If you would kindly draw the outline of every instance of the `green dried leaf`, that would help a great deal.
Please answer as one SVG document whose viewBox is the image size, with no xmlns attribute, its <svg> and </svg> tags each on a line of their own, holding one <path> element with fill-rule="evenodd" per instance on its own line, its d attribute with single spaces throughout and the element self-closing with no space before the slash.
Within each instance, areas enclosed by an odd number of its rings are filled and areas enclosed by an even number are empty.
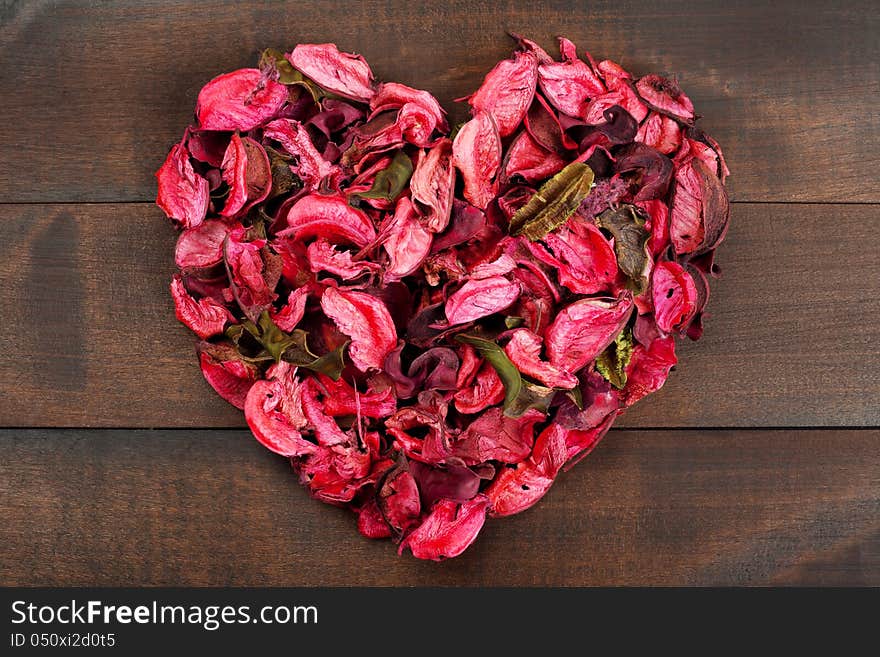
<svg viewBox="0 0 880 657">
<path fill-rule="evenodd" d="M 480 354 L 497 372 L 505 388 L 505 398 L 503 404 L 504 414 L 510 417 L 519 417 L 529 409 L 534 408 L 546 412 L 557 390 L 535 384 L 524 380 L 521 374 L 507 356 L 503 349 L 496 343 L 477 336 L 461 334 L 456 336 L 456 341 L 473 346 Z"/>
<path fill-rule="evenodd" d="M 264 311 L 256 324 L 248 320 L 228 328 L 226 334 L 232 341 L 244 361 L 256 364 L 285 361 L 299 367 L 326 374 L 335 380 L 339 378 L 345 366 L 343 355 L 348 341 L 335 350 L 318 357 L 309 349 L 307 341 L 308 334 L 300 329 L 295 329 L 289 334 L 281 331 L 270 317 L 268 312 Z"/>
<path fill-rule="evenodd" d="M 596 358 L 596 370 L 617 389 L 622 389 L 626 384 L 627 378 L 625 370 L 631 360 L 633 349 L 633 338 L 631 330 L 627 328 L 620 333 L 612 344 Z"/>
<path fill-rule="evenodd" d="M 594 173 L 588 165 L 580 162 L 572 162 L 552 178 L 543 184 L 527 203 L 514 214 L 510 221 L 510 233 L 514 236 L 523 235 L 533 241 L 540 239 L 566 222 L 574 213 L 589 193 L 594 179 Z"/>
<path fill-rule="evenodd" d="M 278 82 L 287 85 L 302 83 L 305 81 L 304 76 L 292 66 L 281 51 L 269 47 L 262 52 L 259 63 L 259 68 L 262 70 L 272 67 L 277 71 L 279 75 Z"/>
<path fill-rule="evenodd" d="M 270 147 L 266 146 L 265 149 L 270 161 L 270 165 L 272 181 L 271 193 L 269 198 L 274 198 L 281 195 L 285 195 L 291 192 L 296 191 L 302 188 L 302 182 L 300 178 L 294 174 L 291 168 L 294 158 L 285 155 Z"/>
<path fill-rule="evenodd" d="M 619 268 L 629 279 L 627 286 L 637 295 L 642 293 L 648 285 L 647 270 L 649 259 L 647 251 L 647 244 L 650 234 L 645 228 L 646 219 L 638 207 L 628 204 L 623 204 L 616 208 L 609 209 L 597 216 L 595 220 L 597 225 L 611 233 L 614 238 L 614 248 Z"/>
<path fill-rule="evenodd" d="M 352 197 L 368 199 L 383 199 L 393 203 L 402 192 L 413 172 L 413 165 L 411 160 L 401 149 L 395 155 L 389 166 L 377 173 L 370 191 L 352 194 Z"/>
<path fill-rule="evenodd" d="M 504 320 L 505 327 L 508 329 L 512 329 L 520 327 L 524 324 L 525 321 L 523 317 L 513 316 L 507 316 Z"/>
</svg>

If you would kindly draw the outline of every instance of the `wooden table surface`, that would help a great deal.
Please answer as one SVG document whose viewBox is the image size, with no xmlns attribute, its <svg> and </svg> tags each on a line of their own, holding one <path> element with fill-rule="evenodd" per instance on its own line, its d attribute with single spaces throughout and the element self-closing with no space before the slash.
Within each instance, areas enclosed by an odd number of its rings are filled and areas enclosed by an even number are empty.
<svg viewBox="0 0 880 657">
<path fill-rule="evenodd" d="M 165 585 L 880 584 L 880 143 L 880 13 L 875 2 L 629 2 L 394 2 L 132 2 L 3 2 L 0 8 L 0 219 L 8 231 L 0 246 L 0 301 L 6 334 L 0 371 L 0 585 Z M 731 168 L 732 224 L 718 256 L 725 275 L 713 288 L 706 334 L 700 342 L 681 344 L 679 365 L 662 391 L 634 407 L 591 457 L 560 479 L 540 505 L 514 518 L 488 522 L 479 541 L 462 557 L 439 565 L 396 556 L 391 543 L 362 540 L 349 513 L 309 500 L 283 461 L 252 440 L 238 411 L 216 397 L 197 371 L 191 335 L 175 321 L 167 292 L 175 235 L 156 206 L 154 172 L 189 120 L 200 85 L 220 72 L 253 64 L 262 47 L 330 41 L 366 57 L 377 75 L 431 90 L 459 121 L 466 111 L 451 101 L 477 87 L 486 71 L 512 48 L 505 30 L 527 34 L 549 48 L 560 33 L 597 55 L 618 60 L 635 72 L 675 73 L 703 116 L 702 126 L 722 143 Z"/>
</svg>

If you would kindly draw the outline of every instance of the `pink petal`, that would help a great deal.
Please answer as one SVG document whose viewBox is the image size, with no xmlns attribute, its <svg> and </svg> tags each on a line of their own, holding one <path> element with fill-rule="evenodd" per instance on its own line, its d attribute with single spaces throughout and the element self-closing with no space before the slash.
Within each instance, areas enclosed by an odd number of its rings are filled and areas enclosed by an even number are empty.
<svg viewBox="0 0 880 657">
<path fill-rule="evenodd" d="M 410 187 L 413 200 L 420 203 L 429 209 L 426 219 L 426 225 L 429 230 L 435 233 L 443 232 L 449 224 L 452 209 L 455 180 L 455 169 L 452 162 L 452 143 L 449 139 L 443 138 L 421 158 L 420 158 L 411 178 Z"/>
<path fill-rule="evenodd" d="M 453 145 L 453 162 L 460 171 L 464 182 L 464 196 L 473 205 L 480 209 L 485 209 L 494 198 L 497 190 L 495 180 L 501 164 L 501 143 L 497 128 L 491 114 L 478 110 L 472 119 L 463 125 L 456 136 Z"/>
<path fill-rule="evenodd" d="M 436 504 L 422 524 L 401 542 L 399 551 L 409 548 L 415 558 L 437 560 L 458 556 L 475 540 L 485 521 L 489 500 L 482 494 L 471 500 L 460 504 L 450 500 L 442 500 Z"/>
<path fill-rule="evenodd" d="M 278 311 L 271 310 L 270 313 L 274 322 L 279 329 L 285 332 L 290 332 L 294 330 L 304 316 L 309 293 L 308 288 L 304 286 L 291 291 L 288 296 L 287 303 Z"/>
<path fill-rule="evenodd" d="M 175 313 L 178 320 L 203 339 L 222 333 L 227 322 L 234 322 L 234 318 L 225 307 L 210 297 L 205 297 L 197 301 L 186 291 L 180 274 L 174 274 L 170 287 L 175 307 Z"/>
<path fill-rule="evenodd" d="M 299 44 L 286 56 L 293 66 L 325 90 L 356 101 L 367 102 L 375 95 L 372 84 L 373 75 L 367 62 L 359 55 L 340 52 L 335 44 Z"/>
<path fill-rule="evenodd" d="M 518 297 L 521 291 L 520 285 L 501 276 L 494 276 L 489 278 L 469 280 L 446 301 L 445 311 L 447 319 L 451 325 L 466 323 L 495 313 L 509 307 Z"/>
<path fill-rule="evenodd" d="M 222 163 L 223 180 L 229 185 L 229 192 L 221 215 L 231 217 L 243 212 L 266 198 L 271 188 L 272 180 L 269 159 L 263 148 L 255 141 L 247 137 L 242 138 L 237 134 L 233 134 Z"/>
<path fill-rule="evenodd" d="M 656 110 L 675 118 L 691 122 L 694 118 L 694 107 L 692 102 L 684 93 L 675 80 L 652 74 L 642 77 L 636 84 L 636 89 L 643 100 Z"/>
<path fill-rule="evenodd" d="M 661 261 L 655 267 L 652 279 L 652 297 L 656 322 L 661 331 L 666 333 L 685 327 L 696 311 L 697 292 L 695 284 L 691 276 L 677 263 L 669 261 Z"/>
<path fill-rule="evenodd" d="M 558 153 L 546 149 L 536 142 L 528 132 L 523 132 L 518 135 L 510 146 L 505 157 L 504 172 L 504 178 L 509 180 L 516 175 L 531 184 L 550 178 L 561 170 L 567 163 Z"/>
<path fill-rule="evenodd" d="M 338 251 L 335 246 L 323 238 L 319 238 L 310 244 L 307 249 L 307 255 L 311 271 L 315 273 L 325 271 L 339 277 L 345 281 L 357 278 L 367 273 L 381 271 L 381 266 L 368 260 L 352 261 L 352 254 L 348 251 Z"/>
<path fill-rule="evenodd" d="M 257 69 L 241 69 L 216 77 L 204 86 L 198 96 L 196 112 L 201 128 L 207 130 L 230 131 L 248 131 L 277 115 L 288 98 L 287 88 L 282 84 L 267 78 Z"/>
<path fill-rule="evenodd" d="M 232 227 L 221 220 L 211 219 L 203 222 L 197 226 L 183 231 L 179 237 L 175 249 L 175 264 L 181 269 L 208 269 L 220 264 L 223 258 L 223 244 L 226 237 Z"/>
<path fill-rule="evenodd" d="M 333 320 L 340 331 L 351 338 L 349 356 L 356 367 L 365 372 L 371 369 L 382 369 L 386 357 L 395 347 L 397 343 L 397 333 L 389 312 L 384 303 L 372 295 L 363 292 L 348 290 L 338 290 L 329 286 L 325 291 L 321 299 L 321 306 L 327 316 Z"/>
<path fill-rule="evenodd" d="M 286 457 L 299 457 L 317 452 L 318 446 L 303 438 L 301 432 L 308 425 L 302 407 L 302 388 L 296 377 L 296 369 L 289 366 L 272 380 L 260 380 L 253 385 L 248 393 L 245 403 L 244 410 L 247 423 L 257 440 L 269 450 Z"/>
<path fill-rule="evenodd" d="M 538 69 L 540 87 L 549 102 L 560 112 L 583 119 L 589 99 L 604 93 L 605 87 L 588 64 L 577 58 L 573 51 L 573 45 L 566 47 L 572 43 L 560 38 L 560 45 L 566 61 L 541 64 Z"/>
<path fill-rule="evenodd" d="M 507 355 L 520 372 L 541 382 L 550 387 L 569 389 L 578 385 L 578 380 L 576 376 L 543 360 L 541 356 L 543 341 L 540 337 L 527 329 L 523 328 L 513 331 L 510 340 L 504 348 Z"/>
<path fill-rule="evenodd" d="M 199 355 L 201 371 L 206 380 L 223 399 L 239 409 L 243 410 L 248 392 L 256 380 L 258 372 L 255 366 L 240 360 L 238 354 L 232 345 L 214 345 L 207 343 L 202 343 L 199 348 Z"/>
<path fill-rule="evenodd" d="M 264 137 L 277 141 L 288 154 L 296 158 L 296 164 L 291 167 L 292 171 L 303 181 L 305 188 L 309 191 L 315 191 L 323 180 L 336 178 L 341 173 L 338 167 L 325 159 L 318 151 L 314 145 L 308 132 L 299 122 L 287 119 L 278 119 L 266 125 L 264 129 Z"/>
<path fill-rule="evenodd" d="M 385 281 L 394 281 L 409 275 L 418 270 L 430 252 L 433 234 L 424 228 L 418 219 L 416 211 L 410 199 L 406 197 L 401 197 L 397 204 L 388 236 L 382 246 L 387 253 L 390 261 L 385 273 Z"/>
<path fill-rule="evenodd" d="M 195 172 L 185 147 L 177 143 L 170 151 L 164 163 L 156 173 L 158 185 L 157 203 L 167 216 L 177 222 L 184 228 L 193 228 L 201 224 L 206 216 L 209 200 L 209 184 L 207 180 Z"/>
<path fill-rule="evenodd" d="M 561 310 L 547 332 L 545 339 L 546 350 L 551 363 L 569 372 L 575 373 L 591 362 L 611 343 L 624 327 L 630 316 L 633 306 L 631 294 L 626 293 L 615 299 L 587 298 L 573 303 Z"/>
<path fill-rule="evenodd" d="M 675 354 L 675 339 L 670 336 L 665 338 L 655 338 L 647 349 L 639 343 L 635 347 L 629 364 L 627 368 L 627 384 L 623 391 L 624 401 L 627 406 L 631 405 L 640 399 L 660 389 L 664 383 L 670 370 L 677 362 Z"/>
<path fill-rule="evenodd" d="M 372 222 L 364 212 L 349 205 L 346 199 L 340 195 L 329 196 L 318 194 L 312 194 L 300 198 L 291 208 L 287 216 L 287 228 L 278 233 L 279 237 L 301 240 L 311 237 L 320 237 L 347 242 L 363 247 L 375 240 L 376 234 Z"/>
<path fill-rule="evenodd" d="M 494 118 L 500 136 L 505 137 L 513 133 L 522 121 L 534 97 L 538 76 L 537 72 L 538 58 L 533 52 L 515 52 L 513 59 L 502 60 L 488 73 L 479 89 L 470 97 L 469 102 L 474 109 L 489 112 Z"/>
</svg>

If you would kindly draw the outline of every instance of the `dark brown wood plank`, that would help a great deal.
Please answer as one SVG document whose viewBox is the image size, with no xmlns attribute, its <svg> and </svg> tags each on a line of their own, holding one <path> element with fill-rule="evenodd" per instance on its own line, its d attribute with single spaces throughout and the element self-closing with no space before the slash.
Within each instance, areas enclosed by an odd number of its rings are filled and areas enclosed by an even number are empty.
<svg viewBox="0 0 880 657">
<path fill-rule="evenodd" d="M 705 128 L 722 142 L 731 163 L 733 198 L 745 201 L 879 201 L 880 63 L 880 17 L 872 0 L 824 3 L 746 1 L 742 2 L 632 1 L 474 2 L 415 3 L 410 1 L 265 3 L 232 1 L 146 2 L 129 0 L 110 3 L 5 2 L 0 9 L 0 96 L 3 100 L 3 120 L 0 124 L 0 201 L 105 201 L 146 200 L 155 196 L 153 173 L 190 118 L 200 85 L 221 72 L 253 64 L 262 47 L 329 41 L 365 55 L 379 77 L 428 88 L 445 104 L 472 91 L 492 65 L 511 50 L 506 30 L 530 35 L 550 48 L 556 34 L 565 34 L 598 56 L 618 59 L 638 74 L 659 71 L 677 75 L 703 115 Z M 453 107 L 453 118 L 461 119 L 465 108 Z"/>
<path fill-rule="evenodd" d="M 460 558 L 438 565 L 396 556 L 392 543 L 367 541 L 356 533 L 353 515 L 310 499 L 298 485 L 285 460 L 268 453 L 243 431 L 31 431 L 0 431 L 0 542 L 0 580 L 6 585 L 611 585 L 847 584 L 880 585 L 880 430 L 613 431 L 591 456 L 561 478 L 540 505 L 516 517 L 489 521 L 475 545 Z"/>
<path fill-rule="evenodd" d="M 15 238 L 0 245 L 0 307 L 8 309 L 6 350 L 0 364 L 4 393 L 0 398 L 0 426 L 201 427 L 243 426 L 242 415 L 217 397 L 200 376 L 194 356 L 194 337 L 176 322 L 166 286 L 172 271 L 174 233 L 158 209 L 148 204 L 0 206 L 0 222 Z M 880 206 L 734 204 L 731 231 L 718 256 L 725 273 L 713 286 L 707 330 L 701 342 L 680 342 L 680 364 L 662 391 L 638 404 L 622 420 L 622 426 L 874 426 L 880 424 L 880 324 L 880 265 L 871 248 L 880 220 Z"/>
</svg>

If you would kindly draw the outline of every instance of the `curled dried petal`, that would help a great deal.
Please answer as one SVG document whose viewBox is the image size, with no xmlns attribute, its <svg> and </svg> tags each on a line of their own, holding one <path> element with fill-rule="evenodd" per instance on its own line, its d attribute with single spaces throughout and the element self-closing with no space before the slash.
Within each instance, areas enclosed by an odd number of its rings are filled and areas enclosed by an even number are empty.
<svg viewBox="0 0 880 657">
<path fill-rule="evenodd" d="M 362 211 L 349 205 L 342 195 L 331 195 L 311 194 L 301 198 L 291 207 L 287 217 L 287 228 L 278 233 L 279 237 L 301 240 L 311 237 L 323 237 L 330 240 L 347 242 L 364 247 L 376 238 L 375 228 L 367 215 Z"/>
<path fill-rule="evenodd" d="M 399 550 L 401 554 L 404 549 L 410 549 L 414 557 L 422 559 L 440 560 L 457 556 L 463 552 L 476 538 L 485 521 L 489 500 L 483 495 L 478 495 L 471 500 L 460 504 L 451 500 L 442 500 L 436 504 L 421 525 L 402 541 Z"/>
<path fill-rule="evenodd" d="M 623 328 L 629 319 L 633 306 L 632 295 L 625 293 L 615 299 L 587 298 L 573 303 L 561 310 L 547 332 L 545 339 L 546 350 L 551 363 L 570 372 L 576 372 L 594 360 L 614 339 Z"/>
<path fill-rule="evenodd" d="M 196 112 L 200 126 L 203 130 L 228 131 L 248 131 L 276 116 L 288 100 L 288 91 L 284 85 L 267 78 L 257 69 L 241 69 L 216 77 L 204 86 L 198 96 Z"/>
<path fill-rule="evenodd" d="M 444 231 L 449 223 L 451 215 L 455 182 L 455 169 L 452 162 L 452 142 L 444 137 L 420 159 L 413 173 L 410 183 L 412 199 L 427 207 L 429 211 L 426 217 L 426 226 L 431 232 L 440 233 Z"/>
<path fill-rule="evenodd" d="M 158 184 L 158 190 L 156 202 L 169 218 L 177 222 L 184 228 L 193 228 L 199 226 L 206 216 L 209 200 L 209 183 L 205 178 L 196 173 L 189 159 L 189 155 L 184 145 L 176 144 L 170 151 L 164 163 L 156 173 Z"/>
<path fill-rule="evenodd" d="M 505 309 L 515 302 L 521 291 L 519 283 L 500 276 L 494 276 L 487 278 L 470 280 L 457 291 L 447 300 L 445 308 L 446 317 L 450 324 L 461 324 L 485 317 Z"/>
<path fill-rule="evenodd" d="M 233 134 L 222 163 L 223 180 L 229 185 L 229 192 L 224 207 L 219 213 L 224 216 L 231 217 L 243 212 L 266 198 L 271 190 L 272 179 L 269 159 L 263 148 L 255 141 L 247 137 L 242 138 L 237 134 Z"/>
<path fill-rule="evenodd" d="M 488 73 L 479 89 L 469 99 L 470 105 L 477 110 L 486 111 L 493 116 L 500 136 L 505 137 L 513 133 L 522 121 L 534 97 L 538 76 L 538 58 L 534 53 L 526 51 L 515 52 L 513 59 L 502 60 Z"/>
<path fill-rule="evenodd" d="M 646 103 L 657 111 L 688 123 L 694 119 L 694 107 L 690 99 L 684 93 L 675 80 L 652 74 L 642 77 L 635 85 L 636 89 L 640 96 Z"/>
<path fill-rule="evenodd" d="M 659 329 L 666 333 L 685 327 L 692 318 L 697 309 L 697 290 L 694 282 L 690 275 L 677 263 L 669 261 L 657 263 L 652 278 L 652 297 L 656 322 Z"/>
<path fill-rule="evenodd" d="M 550 387 L 569 389 L 579 384 L 576 376 L 543 360 L 541 356 L 543 341 L 540 336 L 527 329 L 523 328 L 514 331 L 511 335 L 510 340 L 504 348 L 507 355 L 520 372 L 537 380 Z"/>
<path fill-rule="evenodd" d="M 364 292 L 349 290 L 338 290 L 331 287 L 326 289 L 321 299 L 321 305 L 326 315 L 332 319 L 341 332 L 352 338 L 349 354 L 355 366 L 365 372 L 370 369 L 381 369 L 387 355 L 397 346 L 397 333 L 389 312 L 384 303 L 375 297 Z"/>
<path fill-rule="evenodd" d="M 368 102 L 374 96 L 372 71 L 366 61 L 359 55 L 340 52 L 335 44 L 299 44 L 286 56 L 292 65 L 324 89 L 340 96 L 362 102 Z"/>
<path fill-rule="evenodd" d="M 453 145 L 453 162 L 461 173 L 464 183 L 464 196 L 475 207 L 484 210 L 495 196 L 497 186 L 495 178 L 500 168 L 502 153 L 501 141 L 495 121 L 488 112 L 477 111 L 472 119 L 463 125 L 456 136 Z"/>
<path fill-rule="evenodd" d="M 226 308 L 210 297 L 205 297 L 196 301 L 187 291 L 179 274 L 174 274 L 170 287 L 178 320 L 203 339 L 222 333 L 227 322 L 234 322 L 234 318 Z"/>
</svg>

